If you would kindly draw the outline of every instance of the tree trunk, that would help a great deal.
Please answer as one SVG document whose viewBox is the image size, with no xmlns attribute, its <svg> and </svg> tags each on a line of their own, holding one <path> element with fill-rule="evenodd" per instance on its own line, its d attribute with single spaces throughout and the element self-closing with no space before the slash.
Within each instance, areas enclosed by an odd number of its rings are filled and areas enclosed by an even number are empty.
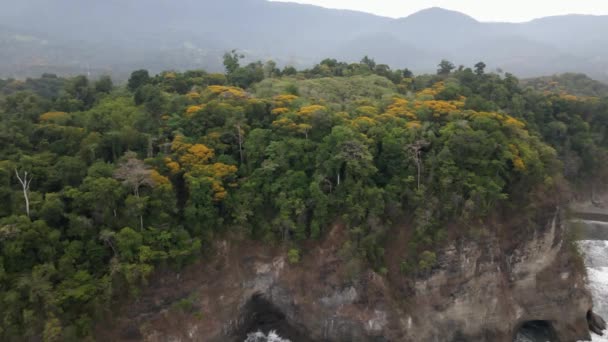
<svg viewBox="0 0 608 342">
<path fill-rule="evenodd" d="M 140 186 L 136 185 L 133 190 L 134 190 L 134 194 L 138 200 L 137 203 L 138 209 L 141 210 L 143 209 L 141 208 L 139 208 L 141 204 L 140 202 L 139 187 Z M 143 214 L 142 216 L 140 212 L 139 218 L 140 224 L 140 231 L 143 231 Z"/>
<path fill-rule="evenodd" d="M 25 201 L 26 213 L 29 219 L 30 215 L 30 211 L 29 194 L 29 188 L 32 180 L 32 176 L 28 181 L 28 172 L 24 170 L 24 176 L 22 179 L 19 174 L 19 173 L 16 168 L 15 170 L 15 174 L 19 181 L 22 186 Z"/>
<path fill-rule="evenodd" d="M 333 191 L 333 183 L 329 180 L 326 178 L 324 178 L 324 181 L 329 185 L 329 189 L 330 195 Z"/>
<path fill-rule="evenodd" d="M 420 160 L 418 158 L 416 162 L 417 166 L 417 189 L 420 190 L 420 186 L 421 170 Z"/>
<path fill-rule="evenodd" d="M 422 158 L 422 153 L 423 148 L 429 145 L 428 141 L 420 140 L 412 144 L 407 146 L 407 148 L 411 154 L 411 158 L 412 158 L 417 167 L 417 189 L 420 190 L 421 180 Z"/>
<path fill-rule="evenodd" d="M 153 146 L 152 137 L 148 137 L 147 158 L 152 158 L 153 156 Z"/>
<path fill-rule="evenodd" d="M 106 241 L 106 242 L 110 247 L 112 249 L 113 253 L 114 256 L 118 255 L 118 254 L 115 248 L 113 243 L 111 242 L 113 241 Z"/>
<path fill-rule="evenodd" d="M 95 161 L 96 159 L 96 157 L 95 148 L 93 147 L 90 148 L 91 156 L 91 161 Z"/>
<path fill-rule="evenodd" d="M 24 186 L 23 191 L 25 200 L 26 208 L 26 213 L 29 218 L 30 216 L 30 212 L 29 197 L 26 189 Z"/>
<path fill-rule="evenodd" d="M 242 165 L 244 161 L 242 146 L 243 140 L 241 129 L 240 126 L 240 123 L 238 123 L 234 126 L 236 126 L 238 135 L 239 148 L 240 156 L 240 161 Z"/>
</svg>

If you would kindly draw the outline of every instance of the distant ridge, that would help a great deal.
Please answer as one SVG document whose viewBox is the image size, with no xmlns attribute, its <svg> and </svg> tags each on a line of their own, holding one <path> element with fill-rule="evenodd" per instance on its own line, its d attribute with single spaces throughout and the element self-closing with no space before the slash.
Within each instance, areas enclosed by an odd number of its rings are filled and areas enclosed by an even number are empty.
<svg viewBox="0 0 608 342">
<path fill-rule="evenodd" d="M 503 23 L 481 22 L 465 14 L 436 7 L 423 10 L 397 20 L 360 12 L 330 9 L 309 5 L 259 0 L 227 0 L 217 1 L 183 0 L 177 1 L 159 0 L 142 0 L 108 0 L 86 3 L 81 0 L 0 0 L 0 76 L 34 76 L 42 70 L 59 70 L 63 73 L 78 73 L 89 67 L 119 73 L 138 68 L 147 68 L 151 70 L 203 68 L 221 71 L 221 56 L 226 50 L 239 49 L 250 59 L 274 59 L 281 65 L 309 66 L 324 58 L 335 57 L 351 62 L 362 58 L 362 53 L 397 68 L 407 67 L 417 72 L 433 72 L 437 63 L 445 58 L 458 65 L 471 65 L 482 60 L 493 70 L 499 68 L 523 77 L 529 77 L 568 72 L 582 72 L 605 82 L 608 78 L 608 16 L 572 15 L 541 18 L 524 23 Z M 37 38 L 27 42 L 22 36 Z"/>
<path fill-rule="evenodd" d="M 608 85 L 594 80 L 583 74 L 569 73 L 564 74 L 527 79 L 522 80 L 522 84 L 544 92 L 558 93 L 559 94 L 564 93 L 578 96 L 589 97 L 608 97 Z"/>
<path fill-rule="evenodd" d="M 411 14 L 409 16 L 395 20 L 447 20 L 451 22 L 473 22 L 478 23 L 478 21 L 472 17 L 457 11 L 450 10 L 439 7 L 433 7 L 424 9 Z"/>
</svg>

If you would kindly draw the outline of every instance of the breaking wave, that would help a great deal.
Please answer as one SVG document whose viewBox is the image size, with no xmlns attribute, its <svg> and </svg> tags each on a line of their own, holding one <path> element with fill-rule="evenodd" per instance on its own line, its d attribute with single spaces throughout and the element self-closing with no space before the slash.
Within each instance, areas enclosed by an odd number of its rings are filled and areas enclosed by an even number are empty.
<svg viewBox="0 0 608 342">
<path fill-rule="evenodd" d="M 587 269 L 589 288 L 593 297 L 594 307 L 593 311 L 600 316 L 606 318 L 608 317 L 608 241 L 604 240 L 585 240 L 579 242 L 579 246 L 585 257 L 585 264 Z M 606 330 L 603 337 L 592 333 L 592 342 L 608 342 L 608 330 Z"/>
<path fill-rule="evenodd" d="M 262 333 L 264 332 L 259 331 L 258 332 L 250 333 L 247 336 L 247 337 L 244 342 L 291 342 L 290 340 L 281 338 L 275 331 L 271 331 L 267 334 Z"/>
</svg>

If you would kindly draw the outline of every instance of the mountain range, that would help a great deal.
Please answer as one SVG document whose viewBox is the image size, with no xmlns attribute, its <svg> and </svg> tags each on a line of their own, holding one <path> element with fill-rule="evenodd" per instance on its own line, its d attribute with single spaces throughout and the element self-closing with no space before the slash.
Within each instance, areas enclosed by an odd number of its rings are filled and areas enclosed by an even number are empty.
<svg viewBox="0 0 608 342">
<path fill-rule="evenodd" d="M 395 68 L 408 68 L 416 72 L 433 72 L 441 59 L 447 59 L 458 65 L 471 65 L 483 60 L 492 70 L 503 69 L 524 78 L 566 72 L 581 72 L 603 81 L 608 80 L 608 16 L 572 15 L 549 17 L 522 23 L 481 22 L 464 14 L 439 8 L 430 8 L 399 19 L 387 18 L 361 12 L 329 9 L 308 5 L 260 0 L 37 0 L 0 0 L 0 77 L 16 77 L 37 76 L 44 71 L 65 74 L 84 73 L 121 75 L 137 68 L 147 68 L 154 72 L 169 69 L 203 68 L 215 71 L 221 70 L 221 56 L 228 50 L 237 49 L 245 54 L 248 60 L 273 59 L 281 65 L 309 66 L 327 57 L 358 62 L 365 54 Z"/>
</svg>

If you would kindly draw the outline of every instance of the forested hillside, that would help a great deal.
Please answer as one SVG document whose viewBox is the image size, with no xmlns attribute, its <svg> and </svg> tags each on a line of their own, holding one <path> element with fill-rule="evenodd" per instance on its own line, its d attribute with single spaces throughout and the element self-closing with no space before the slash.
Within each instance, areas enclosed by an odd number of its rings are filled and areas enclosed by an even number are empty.
<svg viewBox="0 0 608 342">
<path fill-rule="evenodd" d="M 560 201 L 567 188 L 591 179 L 605 181 L 608 168 L 608 99 L 523 89 L 514 75 L 486 73 L 484 63 L 458 70 L 449 62 L 441 61 L 436 74 L 415 76 L 408 70 L 394 70 L 369 58 L 350 64 L 328 59 L 307 70 L 279 69 L 273 62 L 244 64 L 238 53 L 224 55 L 225 75 L 198 70 L 151 75 L 145 70 L 134 71 L 125 87 L 116 87 L 108 76 L 93 81 L 83 76 L 65 79 L 50 75 L 24 81 L 0 79 L 0 282 L 0 340 L 11 341 L 40 336 L 46 341 L 81 340 L 90 334 L 97 319 L 121 298 L 136 297 L 156 268 L 179 268 L 208 254 L 216 238 L 230 233 L 285 246 L 291 263 L 296 263 L 307 251 L 302 242 L 322 238 L 331 223 L 340 222 L 348 226 L 350 239 L 342 248 L 343 257 L 361 259 L 380 274 L 386 274 L 384 247 L 394 224 L 404 220 L 411 222 L 411 241 L 404 249 L 401 272 L 414 275 L 434 269 L 437 249 L 454 235 L 465 235 L 477 229 L 489 215 L 515 210 L 532 225 L 539 206 Z M 459 226 L 459 231 L 449 233 L 447 226 Z"/>
<path fill-rule="evenodd" d="M 592 79 L 584 74 L 568 73 L 563 74 L 522 80 L 523 85 L 528 86 L 540 91 L 560 94 L 566 94 L 591 97 L 608 97 L 608 85 Z"/>
</svg>

